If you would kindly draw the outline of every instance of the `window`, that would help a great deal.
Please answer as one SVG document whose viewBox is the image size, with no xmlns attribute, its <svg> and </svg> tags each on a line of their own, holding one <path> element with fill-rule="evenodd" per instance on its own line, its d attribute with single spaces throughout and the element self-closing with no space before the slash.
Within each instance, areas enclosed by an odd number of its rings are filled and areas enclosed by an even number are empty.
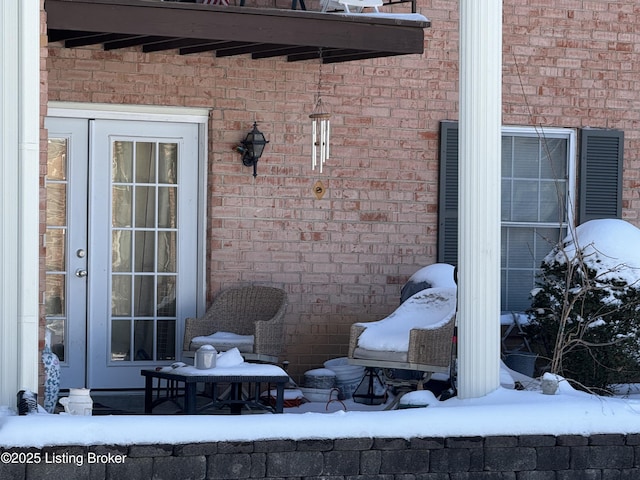
<svg viewBox="0 0 640 480">
<path fill-rule="evenodd" d="M 542 260 L 551 249 L 566 233 L 566 228 L 573 217 L 574 184 L 575 132 L 567 129 L 541 130 L 525 128 L 503 128 L 502 145 L 502 186 L 501 219 L 502 223 L 501 264 L 501 310 L 519 311 L 527 309 L 530 304 L 529 293 L 534 284 Z"/>
<path fill-rule="evenodd" d="M 576 130 L 561 128 L 502 127 L 502 249 L 501 253 L 502 293 L 501 308 L 505 311 L 523 311 L 530 307 L 529 293 L 533 287 L 542 260 L 556 242 L 565 235 L 568 226 L 596 218 L 621 218 L 622 167 L 624 135 L 622 131 L 587 128 L 580 130 L 580 189 L 576 184 L 576 163 L 578 144 Z M 441 123 L 440 148 L 440 177 L 438 239 L 438 261 L 457 265 L 458 189 L 458 122 L 445 121 Z"/>
</svg>

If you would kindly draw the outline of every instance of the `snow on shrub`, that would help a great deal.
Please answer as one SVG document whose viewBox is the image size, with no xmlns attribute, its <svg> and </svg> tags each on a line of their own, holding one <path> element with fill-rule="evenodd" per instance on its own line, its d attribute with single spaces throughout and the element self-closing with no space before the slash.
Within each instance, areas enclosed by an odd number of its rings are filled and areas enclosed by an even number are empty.
<svg viewBox="0 0 640 480">
<path fill-rule="evenodd" d="M 536 289 L 532 293 L 533 320 L 528 329 L 541 354 L 550 359 L 549 370 L 587 388 L 608 389 L 611 384 L 637 381 L 640 368 L 640 252 L 640 230 L 626 221 L 614 219 L 601 219 L 583 223 L 551 250 L 542 263 Z"/>
</svg>

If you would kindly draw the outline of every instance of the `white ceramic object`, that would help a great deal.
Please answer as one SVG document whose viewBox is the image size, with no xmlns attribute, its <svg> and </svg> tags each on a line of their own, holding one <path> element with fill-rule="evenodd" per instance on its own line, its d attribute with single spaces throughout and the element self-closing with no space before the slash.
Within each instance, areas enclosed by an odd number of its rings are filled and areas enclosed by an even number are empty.
<svg viewBox="0 0 640 480">
<path fill-rule="evenodd" d="M 554 395 L 558 389 L 559 385 L 559 380 L 558 376 L 550 373 L 545 373 L 542 378 L 541 383 L 541 387 L 543 395 L 544 394 L 550 395 Z"/>
<path fill-rule="evenodd" d="M 203 369 L 201 370 L 211 369 L 216 367 L 217 350 L 211 345 L 203 345 L 196 351 L 194 364 L 197 369 Z"/>
<path fill-rule="evenodd" d="M 71 388 L 68 397 L 59 398 L 59 402 L 64 408 L 66 413 L 71 415 L 86 416 L 92 416 L 93 401 L 90 395 L 90 390 L 83 388 Z"/>
<path fill-rule="evenodd" d="M 307 371 L 304 375 L 304 383 L 305 387 L 316 388 L 320 389 L 333 388 L 336 382 L 336 376 L 335 372 L 329 369 L 325 368 L 320 368 Z"/>
<path fill-rule="evenodd" d="M 338 357 L 324 362 L 324 367 L 335 372 L 336 376 L 336 386 L 341 391 L 343 398 L 348 399 L 352 398 L 352 395 L 364 377 L 365 366 L 349 365 L 347 357 Z"/>
</svg>

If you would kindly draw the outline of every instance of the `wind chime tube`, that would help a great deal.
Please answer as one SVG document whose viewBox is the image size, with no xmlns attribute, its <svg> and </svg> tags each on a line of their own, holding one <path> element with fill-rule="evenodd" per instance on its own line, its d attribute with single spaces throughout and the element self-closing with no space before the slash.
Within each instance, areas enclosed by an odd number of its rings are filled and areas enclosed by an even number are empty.
<svg viewBox="0 0 640 480">
<path fill-rule="evenodd" d="M 312 170 L 315 170 L 316 164 L 316 160 L 317 152 L 316 148 L 317 137 L 316 122 L 314 119 L 312 122 Z"/>
<path fill-rule="evenodd" d="M 323 167 L 325 160 L 325 152 L 326 130 L 326 125 L 324 119 L 320 121 L 320 131 L 321 129 L 320 138 L 320 173 L 324 172 L 323 171 Z"/>
<path fill-rule="evenodd" d="M 329 159 L 330 141 L 330 121 L 331 120 L 327 119 L 326 124 L 326 159 Z"/>
<path fill-rule="evenodd" d="M 315 166 L 319 166 L 320 173 L 322 173 L 324 164 L 329 157 L 330 129 L 330 125 L 329 121 L 330 115 L 326 113 L 314 113 L 309 116 L 312 120 L 312 170 L 315 170 Z"/>
</svg>

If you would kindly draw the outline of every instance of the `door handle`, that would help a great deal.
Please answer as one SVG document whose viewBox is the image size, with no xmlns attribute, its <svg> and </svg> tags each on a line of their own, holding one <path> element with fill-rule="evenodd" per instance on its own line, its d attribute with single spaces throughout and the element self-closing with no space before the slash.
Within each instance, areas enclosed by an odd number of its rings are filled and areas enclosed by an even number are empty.
<svg viewBox="0 0 640 480">
<path fill-rule="evenodd" d="M 87 275 L 87 270 L 81 269 L 80 268 L 75 271 L 75 275 L 80 278 L 86 277 Z"/>
</svg>

